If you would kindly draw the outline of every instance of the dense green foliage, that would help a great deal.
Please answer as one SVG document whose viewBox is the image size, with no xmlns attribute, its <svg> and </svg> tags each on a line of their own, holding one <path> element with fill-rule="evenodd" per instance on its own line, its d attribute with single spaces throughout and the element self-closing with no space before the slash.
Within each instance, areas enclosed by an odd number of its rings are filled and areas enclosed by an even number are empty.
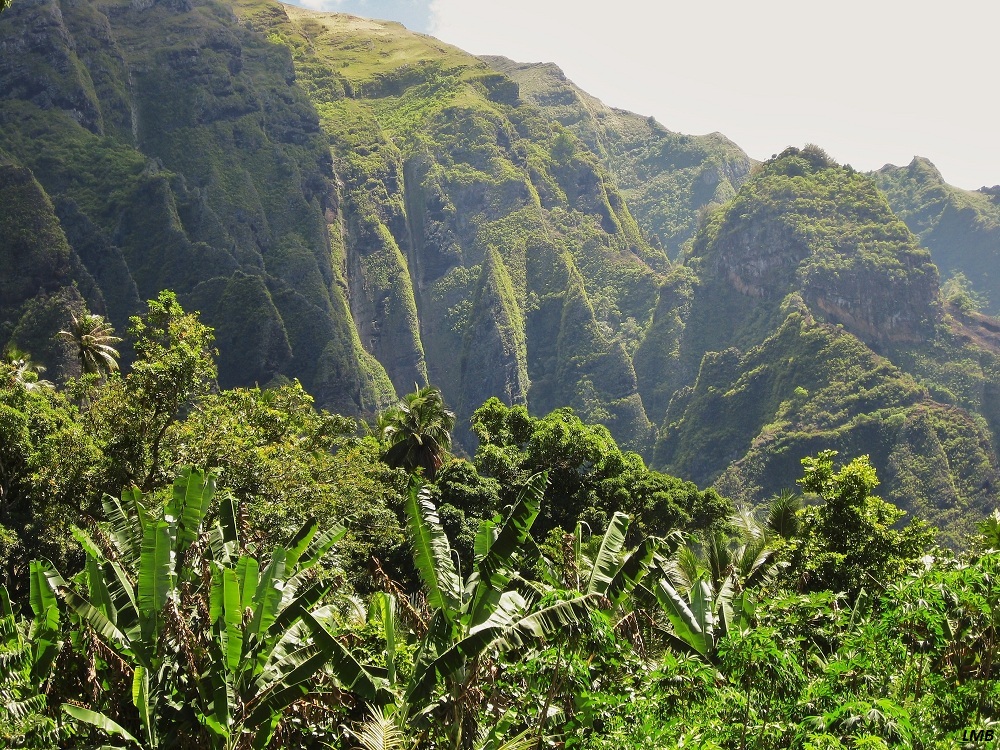
<svg viewBox="0 0 1000 750">
<path fill-rule="evenodd" d="M 1000 613 L 996 518 L 985 521 L 962 559 L 932 548 L 925 523 L 893 528 L 902 511 L 872 494 L 878 478 L 866 457 L 836 469 L 832 450 L 803 460 L 805 503 L 788 494 L 773 500 L 766 519 L 695 485 L 646 469 L 639 455 L 621 451 L 605 427 L 584 423 L 568 408 L 537 418 L 492 398 L 472 415 L 480 446 L 471 462 L 448 456 L 443 433 L 435 433 L 439 469 L 430 481 L 391 466 L 394 430 L 358 437 L 354 421 L 316 409 L 298 382 L 269 389 L 216 390 L 212 331 L 165 292 L 132 322 L 130 367 L 44 388 L 26 365 L 5 364 L 1 383 L 4 568 L 0 592 L 0 737 L 13 747 L 287 747 L 535 748 L 557 742 L 575 748 L 704 746 L 725 748 L 958 747 L 961 730 L 994 725 L 1000 706 L 993 666 Z M 403 403 L 436 419 L 414 419 L 414 426 L 452 426 L 439 390 L 424 387 Z M 383 426 L 407 423 L 397 406 L 379 419 Z"/>
<path fill-rule="evenodd" d="M 480 474 L 498 480 L 502 488 L 517 486 L 536 471 L 548 471 L 552 484 L 547 505 L 537 526 L 543 533 L 555 528 L 570 529 L 578 519 L 586 521 L 595 535 L 603 533 L 614 513 L 625 513 L 639 522 L 635 530 L 662 537 L 673 529 L 704 528 L 726 518 L 732 507 L 713 490 L 700 491 L 694 484 L 647 469 L 639 454 L 620 451 L 606 428 L 586 424 L 569 409 L 556 410 L 543 418 L 532 418 L 524 407 L 507 407 L 494 397 L 473 414 L 472 425 L 480 443 L 473 461 Z"/>
</svg>

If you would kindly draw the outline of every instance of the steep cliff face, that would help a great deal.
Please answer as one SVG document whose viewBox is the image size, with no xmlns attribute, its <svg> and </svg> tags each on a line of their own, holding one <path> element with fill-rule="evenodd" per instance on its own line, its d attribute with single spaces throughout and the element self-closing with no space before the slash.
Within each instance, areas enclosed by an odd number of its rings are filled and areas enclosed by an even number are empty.
<svg viewBox="0 0 1000 750">
<path fill-rule="evenodd" d="M 809 305 L 868 342 L 919 341 L 931 334 L 940 314 L 938 307 L 938 275 L 928 253 L 894 215 L 869 178 L 831 164 L 822 153 L 808 150 L 788 153 L 770 163 L 725 210 L 712 219 L 694 252 L 706 263 L 710 263 L 716 278 L 725 278 L 738 293 L 753 297 L 780 299 L 794 289 L 800 289 Z"/>
<path fill-rule="evenodd" d="M 932 162 L 916 156 L 907 167 L 886 166 L 873 174 L 878 186 L 885 194 L 894 211 L 930 251 L 945 278 L 961 272 L 969 281 L 973 289 L 986 298 L 985 310 L 993 314 L 1000 313 L 1000 188 L 983 188 L 977 191 L 962 190 L 947 184 Z"/>
<path fill-rule="evenodd" d="M 298 376 L 323 402 L 353 413 L 370 411 L 392 399 L 392 388 L 383 368 L 363 350 L 348 311 L 344 267 L 337 254 L 342 225 L 330 152 L 311 101 L 295 84 L 295 71 L 288 50 L 239 25 L 231 7 L 213 3 L 65 3 L 24 1 L 0 19 L 0 118 L 3 122 L 0 144 L 14 161 L 30 169 L 52 200 L 73 249 L 108 301 L 106 310 L 120 330 L 144 300 L 169 287 L 217 328 L 223 350 L 219 374 L 223 385 L 266 383 L 277 375 Z"/>
<path fill-rule="evenodd" d="M 54 377 L 76 374 L 76 365 L 67 347 L 51 337 L 53 333 L 69 325 L 72 313 L 79 312 L 84 306 L 83 292 L 91 309 L 102 310 L 104 302 L 103 296 L 67 240 L 49 197 L 27 169 L 8 163 L 0 151 L 0 226 L 4 240 L 0 246 L 0 265 L 4 270 L 0 277 L 0 347 L 11 345 L 30 354 L 34 362 L 43 365 Z"/>
<path fill-rule="evenodd" d="M 429 380 L 441 386 L 459 415 L 458 439 L 468 442 L 467 416 L 491 395 L 541 411 L 570 403 L 588 417 L 610 423 L 619 438 L 635 448 L 648 446 L 651 427 L 642 403 L 623 330 L 635 341 L 650 320 L 665 256 L 647 243 L 610 175 L 592 153 L 519 97 L 518 85 L 476 58 L 396 25 L 287 7 L 280 14 L 269 4 L 245 3 L 236 8 L 243 22 L 290 50 L 301 88 L 310 95 L 330 144 L 342 199 L 346 274 L 352 315 L 364 347 L 380 360 L 398 391 Z"/>
<path fill-rule="evenodd" d="M 573 84 L 556 65 L 550 63 L 524 64 L 501 57 L 483 57 L 488 64 L 517 82 L 522 99 L 531 102 L 581 140 L 613 177 L 643 231 L 672 258 L 677 258 L 696 232 L 699 216 L 706 207 L 721 204 L 732 198 L 749 175 L 752 161 L 737 145 L 718 133 L 702 136 L 691 136 L 669 131 L 652 118 L 609 107 Z"/>
<path fill-rule="evenodd" d="M 648 447 L 651 428 L 638 390 L 631 357 L 652 315 L 666 254 L 647 243 L 606 165 L 580 141 L 520 96 L 518 85 L 480 60 L 402 27 L 261 2 L 67 2 L 26 0 L 0 21 L 0 59 L 3 75 L 0 145 L 12 163 L 30 169 L 55 206 L 64 233 L 120 330 L 144 300 L 169 287 L 217 328 L 222 385 L 265 383 L 278 376 L 298 377 L 323 405 L 353 414 L 371 413 L 415 383 L 438 382 L 464 419 L 490 395 L 542 409 L 571 404 L 589 418 L 606 422 L 631 447 Z"/>
</svg>

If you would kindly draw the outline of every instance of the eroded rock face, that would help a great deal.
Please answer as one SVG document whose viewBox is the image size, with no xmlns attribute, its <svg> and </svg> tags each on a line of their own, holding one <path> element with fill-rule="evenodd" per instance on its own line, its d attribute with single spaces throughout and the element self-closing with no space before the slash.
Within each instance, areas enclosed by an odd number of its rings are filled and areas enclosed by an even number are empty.
<svg viewBox="0 0 1000 750">
<path fill-rule="evenodd" d="M 717 248 L 717 259 L 714 265 L 717 275 L 727 280 L 737 292 L 755 298 L 778 298 L 783 297 L 794 278 L 794 272 L 811 253 L 807 243 L 782 222 L 767 216 L 759 216 L 747 221 L 735 218 L 731 227 Z"/>
<path fill-rule="evenodd" d="M 863 340 L 870 342 L 920 342 L 932 335 L 934 326 L 941 316 L 938 300 L 938 276 L 935 266 L 928 264 L 929 268 L 915 268 L 903 276 L 894 276 L 866 270 L 851 270 L 825 282 L 815 281 L 805 288 L 806 301 L 830 321 L 840 324 Z"/>
</svg>

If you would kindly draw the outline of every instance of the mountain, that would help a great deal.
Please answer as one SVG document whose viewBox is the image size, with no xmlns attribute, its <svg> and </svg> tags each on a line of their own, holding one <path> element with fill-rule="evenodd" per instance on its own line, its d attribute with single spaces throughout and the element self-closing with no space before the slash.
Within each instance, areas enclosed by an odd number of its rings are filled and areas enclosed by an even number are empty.
<svg viewBox="0 0 1000 750">
<path fill-rule="evenodd" d="M 416 384 L 436 383 L 459 414 L 458 444 L 472 451 L 469 414 L 492 395 L 540 414 L 567 405 L 657 466 L 754 503 L 799 477 L 799 458 L 826 447 L 873 456 L 890 500 L 948 526 L 952 542 L 997 499 L 1000 402 L 997 321 L 943 299 L 933 259 L 877 190 L 878 179 L 833 164 L 818 149 L 792 150 L 761 166 L 721 135 L 686 136 L 670 132 L 651 119 L 609 108 L 573 86 L 556 67 L 474 56 L 394 24 L 252 0 L 20 0 L 0 18 L 0 291 L 0 346 L 16 343 L 59 374 L 73 373 L 72 356 L 51 336 L 84 306 L 108 315 L 120 331 L 144 301 L 168 287 L 216 329 L 222 387 L 299 379 L 322 407 L 368 417 Z"/>
<path fill-rule="evenodd" d="M 785 487 L 801 458 L 824 448 L 870 454 L 882 477 L 887 499 L 948 530 L 952 543 L 994 504 L 1000 487 L 995 448 L 1000 427 L 996 405 L 1000 389 L 1000 327 L 994 319 L 965 316 L 940 301 L 938 268 L 903 222 L 896 218 L 872 178 L 833 163 L 818 148 L 791 149 L 764 165 L 731 202 L 714 212 L 701 230 L 685 263 L 665 284 L 650 333 L 637 353 L 636 368 L 650 413 L 670 395 L 654 455 L 654 464 L 735 497 L 755 502 Z"/>
<path fill-rule="evenodd" d="M 223 386 L 298 377 L 325 407 L 369 415 L 415 383 L 438 382 L 464 419 L 491 394 L 544 411 L 570 403 L 586 417 L 607 422 L 621 441 L 638 449 L 649 444 L 651 427 L 638 393 L 631 355 L 651 318 L 667 256 L 644 238 L 610 172 L 583 142 L 521 97 L 517 83 L 468 54 L 397 25 L 267 3 L 122 2 L 103 4 L 23 1 L 0 20 L 3 69 L 0 147 L 9 163 L 29 170 L 52 205 L 70 247 L 94 280 L 84 301 L 122 328 L 139 303 L 168 286 L 216 328 Z"/>
<path fill-rule="evenodd" d="M 521 64 L 502 57 L 483 57 L 485 61 L 517 82 L 522 100 L 530 102 L 582 140 L 612 175 L 643 231 L 672 258 L 677 258 L 696 231 L 701 214 L 709 206 L 721 204 L 732 198 L 748 176 L 753 162 L 738 146 L 718 132 L 700 137 L 670 132 L 652 118 L 610 107 L 577 87 L 553 64 Z"/>
<path fill-rule="evenodd" d="M 894 211 L 932 252 L 934 260 L 946 277 L 959 273 L 965 276 L 974 292 L 984 297 L 984 310 L 993 315 L 1000 313 L 1000 186 L 972 191 L 963 190 L 947 184 L 935 166 L 926 159 L 915 157 L 907 167 L 888 165 L 874 173 L 877 184 L 885 194 Z"/>
</svg>

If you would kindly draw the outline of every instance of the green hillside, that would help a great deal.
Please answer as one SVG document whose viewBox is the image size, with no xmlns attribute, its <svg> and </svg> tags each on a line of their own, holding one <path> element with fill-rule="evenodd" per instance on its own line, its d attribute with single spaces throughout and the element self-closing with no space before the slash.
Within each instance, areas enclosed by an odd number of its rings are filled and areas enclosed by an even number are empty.
<svg viewBox="0 0 1000 750">
<path fill-rule="evenodd" d="M 686 263 L 688 270 L 664 286 L 649 340 L 641 348 L 640 388 L 651 388 L 650 404 L 671 394 L 654 454 L 655 464 L 736 498 L 757 502 L 782 489 L 801 458 L 825 447 L 869 454 L 883 479 L 885 496 L 917 516 L 953 530 L 947 538 L 953 542 L 995 504 L 998 470 L 995 449 L 998 427 L 992 396 L 1000 383 L 1000 339 L 982 318 L 976 326 L 939 299 L 937 270 L 906 226 L 895 217 L 871 178 L 830 162 L 820 150 L 790 149 L 764 166 L 728 205 L 712 214 L 698 236 Z M 660 367 L 670 367 L 668 385 L 652 375 Z"/>
<path fill-rule="evenodd" d="M 1000 313 L 1000 191 L 996 188 L 983 188 L 977 191 L 962 190 L 947 184 L 932 163 L 926 159 L 915 157 L 907 167 L 886 166 L 874 173 L 874 177 L 893 209 L 918 237 L 923 245 L 931 250 L 934 260 L 945 278 L 960 274 L 967 279 L 973 292 L 977 294 L 976 306 L 993 315 Z"/>
<path fill-rule="evenodd" d="M 644 232 L 672 258 L 677 258 L 695 233 L 701 213 L 708 207 L 721 204 L 733 197 L 750 172 L 752 161 L 738 146 L 719 133 L 701 136 L 686 135 L 669 131 L 653 118 L 610 107 L 578 88 L 554 64 L 522 64 L 500 57 L 483 57 L 490 65 L 517 81 L 522 99 L 532 103 L 583 141 L 612 175 Z"/>
<path fill-rule="evenodd" d="M 296 378 L 321 406 L 368 419 L 412 386 L 436 383 L 457 412 L 456 445 L 470 455 L 477 448 L 469 417 L 491 396 L 541 415 L 568 406 L 658 467 L 755 503 L 794 481 L 800 457 L 827 447 L 873 456 L 889 497 L 962 533 L 996 501 L 998 408 L 997 323 L 974 309 L 984 276 L 940 282 L 933 236 L 948 225 L 896 204 L 903 193 L 915 205 L 951 188 L 919 191 L 887 170 L 873 178 L 836 165 L 811 146 L 757 166 L 724 137 L 674 134 L 647 118 L 607 107 L 566 80 L 558 68 L 475 56 L 394 24 L 276 4 L 267 0 L 79 3 L 48 1 L 8 10 L 0 21 L 0 185 L 5 201 L 0 344 L 28 351 L 56 377 L 75 373 L 74 357 L 52 336 L 85 308 L 108 316 L 120 332 L 145 301 L 170 288 L 215 329 L 220 387 L 278 384 Z M 989 220 L 989 193 L 962 194 Z M 932 234 L 916 236 L 905 222 L 920 219 Z"/>
</svg>

